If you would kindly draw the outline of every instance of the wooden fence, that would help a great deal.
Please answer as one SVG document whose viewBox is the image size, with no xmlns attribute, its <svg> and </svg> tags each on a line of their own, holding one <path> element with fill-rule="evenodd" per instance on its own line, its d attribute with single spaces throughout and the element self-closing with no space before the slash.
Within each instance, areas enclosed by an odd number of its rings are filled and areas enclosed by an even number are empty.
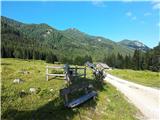
<svg viewBox="0 0 160 120">
<path fill-rule="evenodd" d="M 66 72 L 64 70 L 64 66 L 48 66 L 47 64 L 46 69 L 46 80 L 48 81 L 49 80 L 49 76 L 58 77 L 64 77 L 64 79 L 68 79 L 66 78 L 68 73 L 67 72 L 72 71 L 72 76 L 77 77 L 83 76 L 85 79 L 86 75 L 86 67 L 76 67 L 78 66 L 73 67 L 69 67 L 69 70 Z M 59 74 L 49 73 L 49 69 L 63 69 L 63 74 Z M 83 73 L 80 74 L 78 71 L 80 70 L 83 70 Z"/>
</svg>

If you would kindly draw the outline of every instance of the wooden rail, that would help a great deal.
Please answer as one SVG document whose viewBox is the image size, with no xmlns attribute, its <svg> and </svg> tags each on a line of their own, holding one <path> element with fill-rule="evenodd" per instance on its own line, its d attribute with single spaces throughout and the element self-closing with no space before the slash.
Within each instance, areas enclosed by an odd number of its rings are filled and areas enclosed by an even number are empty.
<svg viewBox="0 0 160 120">
<path fill-rule="evenodd" d="M 65 74 L 55 74 L 49 73 L 49 69 L 64 69 L 64 67 L 62 66 L 48 66 L 47 64 L 46 69 L 46 80 L 48 81 L 49 80 L 49 76 L 60 77 L 65 77 L 67 75 Z"/>
<path fill-rule="evenodd" d="M 67 79 L 67 75 L 69 71 L 72 71 L 73 72 L 72 75 L 73 76 L 77 77 L 82 76 L 85 78 L 86 76 L 86 67 L 83 67 L 85 68 L 74 66 L 76 67 L 68 67 L 70 68 L 66 71 L 64 66 L 48 66 L 47 64 L 46 69 L 46 80 L 48 81 L 49 80 L 49 76 L 60 77 L 64 77 L 64 79 Z M 59 74 L 49 73 L 49 69 L 63 69 L 64 74 Z M 83 73 L 82 74 L 78 73 L 78 70 L 83 70 Z"/>
<path fill-rule="evenodd" d="M 46 74 L 46 75 L 51 76 L 59 76 L 57 77 L 61 76 L 60 77 L 62 76 L 63 77 L 67 74 L 48 74 L 50 73 Z"/>
</svg>

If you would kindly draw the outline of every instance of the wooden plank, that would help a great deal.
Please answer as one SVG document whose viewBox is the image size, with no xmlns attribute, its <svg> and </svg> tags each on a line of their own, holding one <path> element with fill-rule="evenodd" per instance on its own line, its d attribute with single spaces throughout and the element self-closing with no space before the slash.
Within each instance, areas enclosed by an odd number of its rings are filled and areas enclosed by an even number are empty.
<svg viewBox="0 0 160 120">
<path fill-rule="evenodd" d="M 46 74 L 46 75 L 51 76 L 62 76 L 63 77 L 67 74 L 48 74 L 50 73 Z"/>
<path fill-rule="evenodd" d="M 70 108 L 76 107 L 77 106 L 83 103 L 97 95 L 97 92 L 93 91 L 89 93 L 85 95 L 84 95 L 77 99 L 70 102 L 65 105 L 66 106 Z"/>
<path fill-rule="evenodd" d="M 78 68 L 74 67 L 70 67 L 69 69 L 86 69 L 84 68 L 76 67 Z"/>
<path fill-rule="evenodd" d="M 88 87 L 90 85 L 87 83 L 80 83 L 82 84 L 72 85 L 67 88 L 62 89 L 61 88 L 60 93 L 63 97 L 65 94 L 68 94 L 78 91 L 82 90 Z"/>
<path fill-rule="evenodd" d="M 47 68 L 59 69 L 63 69 L 65 67 L 61 66 L 47 66 Z"/>
<path fill-rule="evenodd" d="M 46 70 L 46 79 L 48 82 L 48 78 L 49 80 L 47 73 L 48 75 L 48 67 Z"/>
</svg>

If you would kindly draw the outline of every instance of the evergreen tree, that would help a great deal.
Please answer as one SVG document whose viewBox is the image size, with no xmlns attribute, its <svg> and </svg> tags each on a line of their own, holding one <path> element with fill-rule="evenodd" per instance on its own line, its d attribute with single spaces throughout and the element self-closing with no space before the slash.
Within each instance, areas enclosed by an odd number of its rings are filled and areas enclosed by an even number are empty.
<svg viewBox="0 0 160 120">
<path fill-rule="evenodd" d="M 49 52 L 46 57 L 46 62 L 49 63 L 55 63 L 53 62 L 57 61 L 57 56 L 55 55 L 51 52 Z"/>
<path fill-rule="evenodd" d="M 83 62 L 84 63 L 88 61 L 91 63 L 92 63 L 92 57 L 87 55 L 82 59 L 84 59 Z"/>
<path fill-rule="evenodd" d="M 122 55 L 118 53 L 117 58 L 116 67 L 119 68 L 124 68 L 124 63 L 123 56 Z"/>
<path fill-rule="evenodd" d="M 84 58 L 80 56 L 76 56 L 78 57 L 75 57 L 74 62 L 75 65 L 84 65 Z"/>
<path fill-rule="evenodd" d="M 134 69 L 139 70 L 140 68 L 140 50 L 136 49 L 134 53 L 133 58 Z"/>
</svg>

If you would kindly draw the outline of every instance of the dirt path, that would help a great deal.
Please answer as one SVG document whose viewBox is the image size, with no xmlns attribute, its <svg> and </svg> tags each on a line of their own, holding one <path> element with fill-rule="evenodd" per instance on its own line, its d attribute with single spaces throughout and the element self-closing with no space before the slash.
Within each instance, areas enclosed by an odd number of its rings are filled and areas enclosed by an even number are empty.
<svg viewBox="0 0 160 120">
<path fill-rule="evenodd" d="M 125 80 L 118 78 L 109 74 L 106 75 L 108 76 L 104 79 L 108 82 L 114 86 L 126 96 L 141 112 L 144 116 L 145 117 L 141 119 L 150 120 L 160 120 L 160 90 L 148 87 L 131 82 L 129 82 Z"/>
</svg>

